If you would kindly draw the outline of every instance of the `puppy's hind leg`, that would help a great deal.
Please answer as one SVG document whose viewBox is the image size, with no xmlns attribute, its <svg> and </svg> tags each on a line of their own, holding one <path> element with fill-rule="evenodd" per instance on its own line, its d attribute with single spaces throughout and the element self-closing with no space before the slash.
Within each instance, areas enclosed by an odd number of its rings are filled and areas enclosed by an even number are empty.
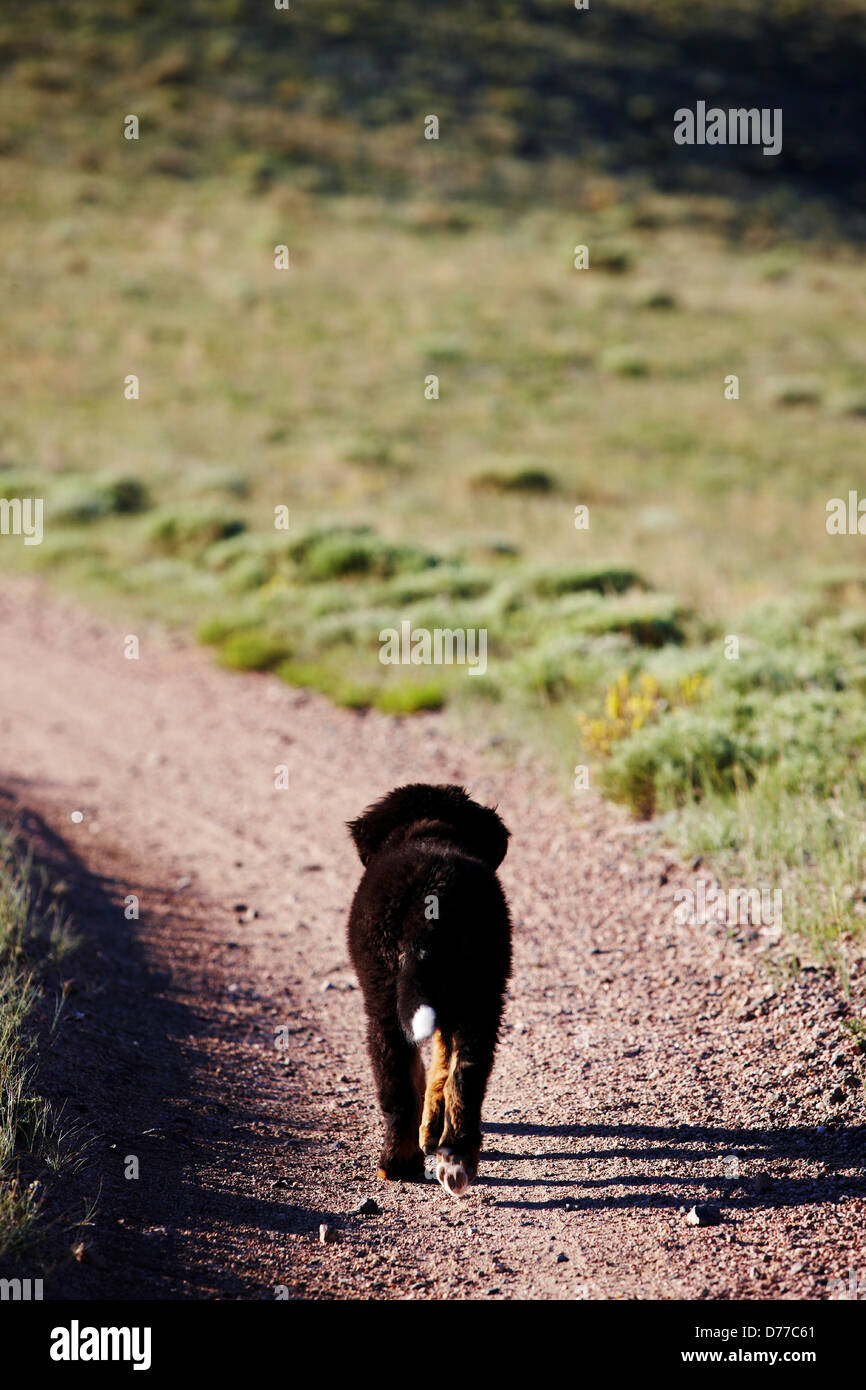
<svg viewBox="0 0 866 1390">
<path fill-rule="evenodd" d="M 438 1027 L 432 1036 L 432 1055 L 428 1072 L 419 1138 L 420 1145 L 425 1155 L 434 1155 L 439 1147 L 444 1126 L 445 1112 L 444 1092 L 450 1063 L 450 1049 Z M 429 1176 L 436 1178 L 435 1167 Z"/>
<path fill-rule="evenodd" d="M 385 1121 L 386 1134 L 378 1165 L 378 1177 L 385 1180 L 417 1178 L 423 1171 L 424 1162 L 418 1141 L 424 1083 L 423 1063 L 417 1047 L 408 1041 L 398 1022 L 385 1028 L 371 1024 L 369 1034 L 370 1053 L 376 1077 L 379 1100 Z"/>
<path fill-rule="evenodd" d="M 481 1109 L 494 1057 L 495 1033 L 488 1041 L 476 1034 L 471 1037 L 456 1032 L 453 1040 L 451 1057 L 443 1092 L 445 1123 L 437 1151 L 437 1178 L 449 1195 L 462 1197 L 477 1174 L 481 1142 Z"/>
</svg>

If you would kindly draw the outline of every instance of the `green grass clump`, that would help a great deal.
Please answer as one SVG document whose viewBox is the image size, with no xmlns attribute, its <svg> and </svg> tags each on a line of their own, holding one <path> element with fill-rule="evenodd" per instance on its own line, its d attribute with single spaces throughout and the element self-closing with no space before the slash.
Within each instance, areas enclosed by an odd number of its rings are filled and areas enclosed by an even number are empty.
<svg viewBox="0 0 866 1390">
<path fill-rule="evenodd" d="M 240 595 L 262 589 L 273 576 L 273 571 L 266 556 L 251 554 L 241 557 L 223 572 L 222 587 L 227 595 Z"/>
<path fill-rule="evenodd" d="M 838 392 L 827 401 L 828 410 L 833 414 L 861 419 L 866 418 L 866 390 Z"/>
<path fill-rule="evenodd" d="M 146 510 L 152 505 L 147 487 L 141 479 L 133 476 L 121 476 L 107 480 L 104 485 L 104 490 L 112 512 L 122 515 L 139 513 Z"/>
<path fill-rule="evenodd" d="M 456 335 L 437 335 L 425 341 L 421 346 L 421 355 L 435 365 L 457 364 L 463 361 L 466 355 L 466 345 L 462 338 Z"/>
<path fill-rule="evenodd" d="M 49 514 L 60 524 L 76 525 L 83 526 L 99 520 L 109 515 L 111 508 L 109 500 L 101 489 L 77 485 L 63 490 L 56 499 Z"/>
<path fill-rule="evenodd" d="M 611 600 L 577 617 L 574 625 L 588 634 L 599 636 L 617 633 L 627 634 L 631 641 L 643 647 L 661 648 L 671 644 L 680 645 L 685 639 L 685 621 L 689 615 L 677 600 L 663 595 L 652 595 L 636 600 L 627 595 L 622 601 Z"/>
<path fill-rule="evenodd" d="M 40 1217 L 42 1213 L 42 1204 L 40 1188 L 37 1181 L 25 1185 L 17 1176 L 4 1179 L 0 1178 L 0 1257 L 27 1256 L 38 1239 Z"/>
<path fill-rule="evenodd" d="M 11 499 L 33 496 L 39 494 L 39 488 L 31 477 L 17 470 L 0 466 L 0 498 Z"/>
<path fill-rule="evenodd" d="M 365 526 L 347 529 L 337 528 L 313 533 L 294 542 L 289 553 L 297 565 L 303 581 L 316 582 L 357 576 L 387 578 L 396 573 L 423 569 L 434 562 L 434 558 L 416 547 L 390 543 Z"/>
<path fill-rule="evenodd" d="M 544 597 L 580 592 L 593 592 L 603 595 L 622 593 L 633 587 L 645 587 L 636 571 L 622 565 L 608 564 L 571 564 L 539 571 L 534 577 L 533 588 L 538 595 Z"/>
<path fill-rule="evenodd" d="M 196 639 L 206 645 L 219 646 L 232 634 L 245 625 L 236 617 L 217 616 L 210 617 L 199 624 L 195 630 Z"/>
<path fill-rule="evenodd" d="M 676 298 L 672 292 L 660 286 L 654 286 L 645 290 L 637 299 L 638 307 L 658 311 L 674 310 L 677 306 Z"/>
<path fill-rule="evenodd" d="M 104 480 L 81 478 L 72 479 L 61 483 L 49 500 L 51 524 L 87 525 L 114 514 L 127 515 L 145 511 L 150 505 L 148 490 L 140 479 L 133 477 L 118 477 Z"/>
<path fill-rule="evenodd" d="M 220 511 L 188 507 L 183 509 L 164 510 L 152 520 L 148 533 L 149 542 L 157 549 L 169 554 L 198 553 L 215 542 L 237 536 L 246 529 L 246 520 Z"/>
<path fill-rule="evenodd" d="M 443 686 L 438 682 L 413 683 L 406 681 L 398 684 L 388 685 L 378 692 L 375 701 L 376 707 L 384 713 L 394 715 L 405 715 L 425 711 L 439 710 L 444 706 L 446 698 Z"/>
<path fill-rule="evenodd" d="M 451 598 L 457 600 L 476 598 L 489 592 L 494 582 L 494 576 L 489 570 L 463 565 L 442 565 L 416 575 L 398 575 L 379 591 L 380 600 L 401 606 L 432 598 Z"/>
<path fill-rule="evenodd" d="M 277 669 L 278 676 L 288 684 L 312 690 L 326 696 L 341 706 L 359 710 L 371 707 L 376 697 L 376 687 L 349 679 L 338 670 L 324 662 L 300 662 L 289 660 L 281 663 Z"/>
<path fill-rule="evenodd" d="M 523 468 L 510 473 L 503 473 L 492 471 L 483 472 L 470 481 L 473 489 L 482 491 L 486 490 L 510 493 L 548 494 L 554 492 L 557 487 L 556 479 L 547 471 L 539 468 Z"/>
<path fill-rule="evenodd" d="M 612 242 L 608 241 L 590 246 L 590 267 L 613 274 L 623 274 L 632 268 L 635 262 L 634 248 L 623 243 Z"/>
<path fill-rule="evenodd" d="M 739 745 L 724 721 L 690 710 L 676 710 L 659 723 L 641 728 L 626 741 L 616 746 L 603 770 L 602 785 L 607 794 L 625 803 L 638 817 L 649 818 L 658 812 L 678 808 L 691 798 L 709 790 L 731 794 L 746 783 L 756 760 L 746 745 Z"/>
<path fill-rule="evenodd" d="M 625 345 L 609 347 L 602 353 L 600 363 L 603 371 L 620 377 L 637 378 L 649 376 L 650 362 L 647 353 L 636 347 Z"/>
<path fill-rule="evenodd" d="M 819 382 L 805 378 L 783 378 L 769 381 L 766 387 L 768 398 L 773 405 L 784 407 L 813 406 L 820 404 L 824 392 Z"/>
<path fill-rule="evenodd" d="M 220 664 L 232 670 L 261 671 L 272 670 L 289 657 L 290 651 L 285 641 L 275 637 L 266 631 L 254 627 L 229 633 L 220 643 L 218 657 Z"/>
</svg>

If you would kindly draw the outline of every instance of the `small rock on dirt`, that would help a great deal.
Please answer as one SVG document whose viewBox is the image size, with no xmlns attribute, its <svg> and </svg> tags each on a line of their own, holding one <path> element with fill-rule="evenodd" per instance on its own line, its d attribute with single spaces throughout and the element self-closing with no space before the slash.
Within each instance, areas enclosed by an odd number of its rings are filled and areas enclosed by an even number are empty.
<svg viewBox="0 0 866 1390">
<path fill-rule="evenodd" d="M 381 1209 L 377 1202 L 372 1198 L 368 1197 L 363 1199 L 355 1209 L 354 1214 L 362 1215 L 366 1216 L 371 1215 L 376 1215 L 381 1213 Z"/>
<path fill-rule="evenodd" d="M 319 1227 L 319 1240 L 320 1244 L 325 1245 L 338 1242 L 338 1231 L 333 1227 L 323 1223 Z"/>
</svg>

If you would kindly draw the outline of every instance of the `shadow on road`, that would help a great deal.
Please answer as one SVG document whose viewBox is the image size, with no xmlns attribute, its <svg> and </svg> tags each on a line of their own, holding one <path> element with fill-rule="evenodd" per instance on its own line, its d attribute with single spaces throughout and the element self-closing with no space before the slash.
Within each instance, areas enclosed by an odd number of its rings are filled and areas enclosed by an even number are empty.
<svg viewBox="0 0 866 1390">
<path fill-rule="evenodd" d="M 55 1030 L 51 1027 L 62 980 L 49 977 L 42 1002 L 27 1022 L 38 1044 L 35 1084 L 87 1136 L 82 1168 L 55 1174 L 23 1153 L 19 1171 L 25 1183 L 37 1178 L 44 1184 L 43 1237 L 38 1247 L 0 1262 L 0 1277 L 43 1277 L 45 1299 L 262 1297 L 262 1284 L 245 1271 L 242 1246 L 251 1229 L 274 1241 L 299 1225 L 302 1216 L 282 1200 L 278 1187 L 271 1199 L 242 1190 L 255 1185 L 243 1167 L 250 1154 L 279 1174 L 286 1160 L 287 1140 L 268 1133 L 274 1112 L 248 1068 L 236 1068 L 244 1083 L 236 1087 L 228 1051 L 225 1069 L 214 1066 L 210 1038 L 237 1044 L 252 1027 L 258 1006 L 232 1000 L 229 1011 L 182 969 L 176 979 L 153 963 L 153 943 L 190 910 L 165 883 L 131 885 L 117 877 L 92 873 L 75 850 L 13 792 L 0 789 L 0 823 L 15 826 L 22 850 L 34 853 L 32 882 L 35 901 L 50 901 L 51 886 L 62 882 L 80 942 L 60 968 L 72 984 Z M 124 917 L 124 898 L 135 891 L 142 904 L 140 921 Z M 93 1223 L 75 1226 L 97 1198 Z M 138 1178 L 126 1177 L 130 1156 L 138 1160 Z M 70 1251 L 79 1241 L 84 1247 L 79 1260 Z"/>
<path fill-rule="evenodd" d="M 866 1147 L 866 1126 L 836 1126 L 819 1135 L 814 1126 L 762 1129 L 705 1126 L 561 1125 L 487 1123 L 485 1134 L 575 1141 L 572 1147 L 543 1152 L 534 1162 L 541 1167 L 552 1163 L 618 1159 L 632 1161 L 634 1172 L 607 1176 L 503 1178 L 484 1174 L 484 1184 L 492 1188 L 545 1188 L 569 1190 L 547 1200 L 501 1200 L 496 1205 L 523 1208 L 567 1207 L 574 1209 L 641 1207 L 676 1207 L 711 1198 L 732 1210 L 822 1204 L 833 1205 L 845 1199 L 866 1196 L 866 1179 L 861 1160 Z M 644 1165 L 659 1162 L 674 1165 L 716 1162 L 718 1173 L 643 1172 Z M 824 1171 L 813 1176 L 766 1173 L 773 1163 L 819 1163 Z M 487 1158 L 527 1160 L 526 1154 L 485 1147 Z M 642 1191 L 646 1187 L 672 1189 L 668 1191 Z M 747 1164 L 753 1175 L 742 1175 Z M 764 1164 L 758 1177 L 755 1164 Z"/>
</svg>

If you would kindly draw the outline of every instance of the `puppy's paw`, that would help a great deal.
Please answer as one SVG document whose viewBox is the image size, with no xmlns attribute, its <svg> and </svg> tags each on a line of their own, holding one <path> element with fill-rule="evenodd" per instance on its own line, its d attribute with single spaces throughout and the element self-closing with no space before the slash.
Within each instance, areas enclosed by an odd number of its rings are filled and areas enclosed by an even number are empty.
<svg viewBox="0 0 866 1390">
<path fill-rule="evenodd" d="M 438 1176 L 437 1172 L 438 1162 L 436 1152 L 425 1155 L 424 1172 L 425 1180 L 434 1182 L 438 1181 Z"/>
<path fill-rule="evenodd" d="M 445 1190 L 453 1197 L 462 1197 L 467 1191 L 471 1181 L 471 1177 L 466 1160 L 447 1149 L 439 1149 L 436 1155 L 436 1177 Z"/>
<path fill-rule="evenodd" d="M 380 1180 L 391 1181 L 403 1180 L 410 1181 L 420 1177 L 424 1171 L 424 1159 L 420 1149 L 410 1155 L 397 1155 L 386 1152 L 380 1155 L 377 1175 Z"/>
</svg>

